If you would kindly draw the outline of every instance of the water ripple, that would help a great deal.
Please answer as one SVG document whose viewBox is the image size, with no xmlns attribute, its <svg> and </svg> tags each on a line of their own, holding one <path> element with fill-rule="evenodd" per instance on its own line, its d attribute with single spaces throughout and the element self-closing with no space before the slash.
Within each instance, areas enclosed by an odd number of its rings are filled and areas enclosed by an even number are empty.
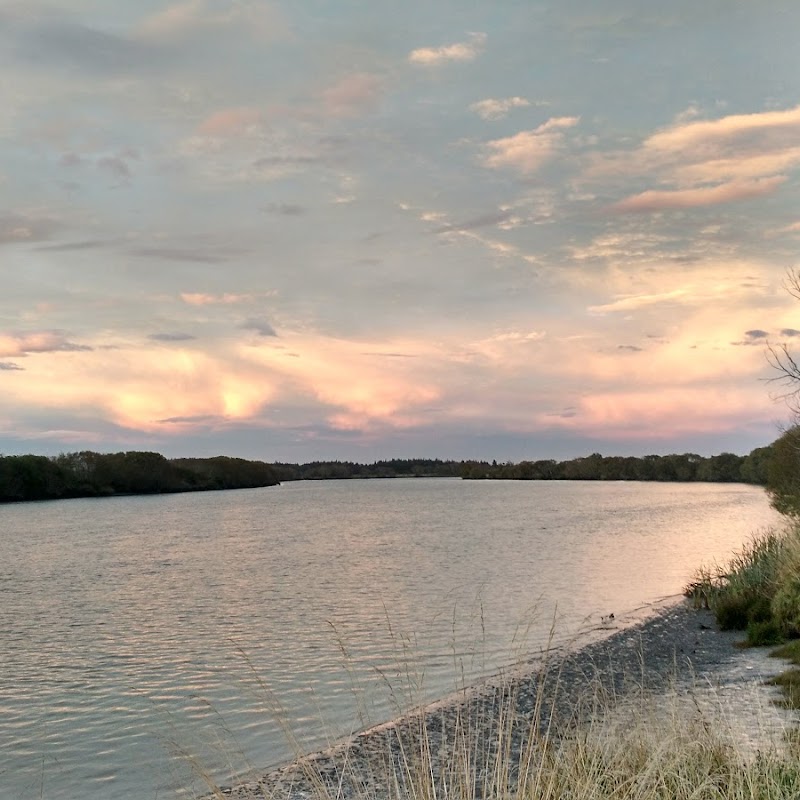
<svg viewBox="0 0 800 800">
<path fill-rule="evenodd" d="M 723 559 L 756 529 L 774 518 L 760 489 L 721 485 L 476 483 L 431 480 L 307 483 L 249 491 L 0 506 L 0 753 L 0 798 L 56 800 L 151 800 L 190 795 L 198 777 L 196 764 L 219 780 L 292 757 L 297 751 L 389 717 L 407 705 L 438 695 L 545 645 L 554 619 L 560 636 L 572 635 L 589 618 L 677 592 L 698 564 Z"/>
</svg>

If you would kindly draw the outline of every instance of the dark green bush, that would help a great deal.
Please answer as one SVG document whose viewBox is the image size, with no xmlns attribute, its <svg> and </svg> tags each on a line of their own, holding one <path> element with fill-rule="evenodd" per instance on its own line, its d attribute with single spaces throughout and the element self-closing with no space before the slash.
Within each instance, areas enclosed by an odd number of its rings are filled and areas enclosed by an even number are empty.
<svg viewBox="0 0 800 800">
<path fill-rule="evenodd" d="M 751 600 L 745 596 L 729 594 L 721 594 L 714 599 L 713 608 L 717 622 L 722 630 L 745 630 L 749 622 L 749 612 Z"/>
<path fill-rule="evenodd" d="M 773 620 L 772 606 L 769 598 L 763 595 L 759 595 L 751 599 L 748 611 L 748 622 L 753 622 L 762 623 L 769 622 Z"/>
<path fill-rule="evenodd" d="M 769 646 L 780 644 L 783 640 L 782 632 L 778 624 L 772 620 L 764 621 L 751 621 L 747 626 L 746 632 L 747 636 L 747 644 L 754 647 L 763 646 Z"/>
</svg>

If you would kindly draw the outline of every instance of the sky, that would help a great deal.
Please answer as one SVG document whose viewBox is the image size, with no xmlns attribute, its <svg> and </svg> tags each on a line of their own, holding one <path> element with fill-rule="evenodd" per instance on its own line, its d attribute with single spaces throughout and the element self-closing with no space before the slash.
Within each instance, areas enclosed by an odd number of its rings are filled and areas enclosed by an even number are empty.
<svg viewBox="0 0 800 800">
<path fill-rule="evenodd" d="M 405 0 L 23 0 L 0 0 L 0 453 L 155 450 L 169 456 L 229 455 L 275 461 L 433 457 L 513 460 L 623 454 L 745 452 L 774 440 L 788 417 L 766 356 L 768 347 L 800 345 L 800 301 L 786 290 L 787 274 L 800 267 L 800 4 L 795 0 Z"/>
</svg>

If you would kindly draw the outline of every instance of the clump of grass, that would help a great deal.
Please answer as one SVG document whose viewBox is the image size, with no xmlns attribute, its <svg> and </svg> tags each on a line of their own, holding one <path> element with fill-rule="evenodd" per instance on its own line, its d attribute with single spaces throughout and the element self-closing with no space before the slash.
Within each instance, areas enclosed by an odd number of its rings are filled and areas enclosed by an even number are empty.
<svg viewBox="0 0 800 800">
<path fill-rule="evenodd" d="M 789 669 L 767 681 L 768 685 L 778 686 L 782 690 L 783 696 L 781 704 L 785 707 L 793 709 L 800 709 L 800 639 L 794 639 L 771 651 L 770 656 L 788 661 L 793 666 Z"/>
<path fill-rule="evenodd" d="M 772 657 L 784 659 L 799 667 L 800 665 L 800 639 L 794 639 L 773 650 L 770 654 Z"/>
<path fill-rule="evenodd" d="M 752 620 L 747 624 L 746 631 L 746 641 L 749 646 L 756 647 L 777 645 L 784 641 L 784 637 L 780 628 L 774 620 L 770 619 L 765 621 Z"/>
<path fill-rule="evenodd" d="M 794 667 L 767 681 L 769 685 L 779 686 L 783 693 L 782 706 L 800 710 L 800 602 L 800 523 L 796 522 L 782 531 L 769 531 L 756 537 L 732 559 L 725 568 L 712 571 L 706 568 L 700 570 L 684 592 L 699 604 L 697 598 L 702 598 L 703 606 L 712 609 L 720 629 L 746 631 L 746 646 L 771 646 L 786 643 L 770 654 L 791 661 Z"/>
<path fill-rule="evenodd" d="M 800 669 L 794 667 L 767 680 L 767 685 L 777 686 L 782 690 L 783 696 L 780 705 L 793 709 L 800 709 Z"/>
<path fill-rule="evenodd" d="M 702 568 L 684 591 L 687 596 L 694 598 L 696 606 L 702 605 L 712 610 L 721 630 L 746 630 L 747 644 L 752 646 L 773 645 L 789 637 L 800 635 L 800 528 L 796 526 L 781 530 L 769 530 L 756 536 L 723 567 L 712 570 Z"/>
</svg>

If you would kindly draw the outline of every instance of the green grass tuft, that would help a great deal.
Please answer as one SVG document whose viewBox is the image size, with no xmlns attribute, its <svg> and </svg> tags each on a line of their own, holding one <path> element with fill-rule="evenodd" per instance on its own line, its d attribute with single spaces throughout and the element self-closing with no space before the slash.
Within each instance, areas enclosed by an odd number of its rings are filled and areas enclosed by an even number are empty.
<svg viewBox="0 0 800 800">
<path fill-rule="evenodd" d="M 771 651 L 770 656 L 772 657 L 784 659 L 795 665 L 800 666 L 800 639 L 794 639 Z"/>
<path fill-rule="evenodd" d="M 685 590 L 686 595 L 694 598 L 696 606 L 702 605 L 711 609 L 721 630 L 747 630 L 747 644 L 753 646 L 768 645 L 778 643 L 787 637 L 800 634 L 800 527 L 793 525 L 784 530 L 770 530 L 756 536 L 723 567 L 713 570 L 701 569 Z"/>
<path fill-rule="evenodd" d="M 746 644 L 751 647 L 770 646 L 780 644 L 783 640 L 783 635 L 781 630 L 777 623 L 773 620 L 766 621 L 752 621 L 748 623 L 746 630 L 747 637 Z"/>
<path fill-rule="evenodd" d="M 783 691 L 783 698 L 781 705 L 793 709 L 800 709 L 800 668 L 794 667 L 768 680 L 767 685 L 777 686 Z"/>
<path fill-rule="evenodd" d="M 781 531 L 771 530 L 756 537 L 731 559 L 729 565 L 715 570 L 701 569 L 684 592 L 694 598 L 696 606 L 702 605 L 712 610 L 721 630 L 746 630 L 745 646 L 770 646 L 786 642 L 783 646 L 772 652 L 773 656 L 790 660 L 796 666 L 769 681 L 770 685 L 780 686 L 784 695 L 783 704 L 790 708 L 800 709 L 800 652 L 800 605 L 800 522 L 796 522 Z"/>
</svg>

